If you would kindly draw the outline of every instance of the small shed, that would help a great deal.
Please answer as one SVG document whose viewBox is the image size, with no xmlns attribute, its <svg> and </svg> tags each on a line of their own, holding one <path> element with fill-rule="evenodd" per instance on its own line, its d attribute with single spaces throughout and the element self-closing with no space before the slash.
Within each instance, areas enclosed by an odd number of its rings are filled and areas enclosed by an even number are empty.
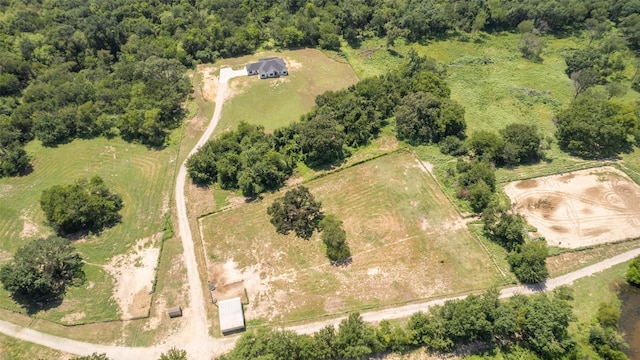
<svg viewBox="0 0 640 360">
<path fill-rule="evenodd" d="M 220 328 L 223 335 L 226 335 L 233 332 L 244 329 L 245 325 L 243 309 L 240 297 L 219 301 L 218 306 Z"/>
<path fill-rule="evenodd" d="M 181 317 L 182 315 L 182 310 L 180 306 L 176 307 L 169 308 L 167 312 L 170 318 Z"/>
</svg>

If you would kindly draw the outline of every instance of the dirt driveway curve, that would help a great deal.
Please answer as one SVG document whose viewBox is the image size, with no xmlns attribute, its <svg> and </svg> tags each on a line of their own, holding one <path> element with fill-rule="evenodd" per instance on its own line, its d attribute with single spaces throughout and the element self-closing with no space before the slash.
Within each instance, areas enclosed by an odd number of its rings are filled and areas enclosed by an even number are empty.
<svg viewBox="0 0 640 360">
<path fill-rule="evenodd" d="M 4 321 L 0 321 L 0 332 L 9 336 L 69 353 L 80 355 L 89 355 L 95 352 L 106 353 L 108 357 L 120 360 L 155 360 L 164 352 L 173 346 L 186 350 L 190 358 L 196 360 L 210 359 L 214 355 L 229 349 L 237 341 L 238 336 L 222 339 L 211 338 L 208 334 L 209 325 L 201 280 L 198 271 L 195 250 L 185 201 L 184 190 L 187 174 L 185 162 L 180 167 L 176 181 L 175 194 L 179 231 L 184 249 L 184 257 L 189 283 L 189 307 L 184 309 L 188 322 L 178 335 L 169 339 L 166 343 L 149 348 L 101 345 L 72 340 L 40 332 Z M 562 276 L 548 280 L 544 285 L 532 287 L 517 286 L 504 289 L 500 292 L 503 298 L 519 294 L 526 294 L 554 289 L 559 286 L 570 284 L 577 279 L 599 272 L 640 255 L 640 249 L 635 249 L 601 262 Z M 407 317 L 418 311 L 425 311 L 432 306 L 442 304 L 447 300 L 463 298 L 463 296 L 401 306 L 361 313 L 365 321 L 376 322 L 381 320 Z M 227 89 L 227 83 L 231 78 L 247 74 L 242 70 L 235 71 L 229 68 L 223 68 L 220 73 L 214 116 L 204 134 L 189 155 L 198 150 L 211 136 L 219 120 Z M 286 328 L 301 333 L 312 333 L 328 325 L 337 325 L 344 317 Z"/>
</svg>

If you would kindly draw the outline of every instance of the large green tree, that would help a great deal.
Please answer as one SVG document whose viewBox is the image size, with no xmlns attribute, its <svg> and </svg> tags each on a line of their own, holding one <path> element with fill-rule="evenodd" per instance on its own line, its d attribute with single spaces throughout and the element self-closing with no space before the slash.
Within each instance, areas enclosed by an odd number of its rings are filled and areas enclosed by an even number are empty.
<svg viewBox="0 0 640 360">
<path fill-rule="evenodd" d="M 6 290 L 10 292 L 17 301 L 28 305 L 34 302 L 48 302 L 60 299 L 64 294 L 67 287 L 84 278 L 82 258 L 75 251 L 68 240 L 57 237 L 51 237 L 32 241 L 17 250 L 12 260 L 0 266 L 0 280 Z"/>
<path fill-rule="evenodd" d="M 402 99 L 401 104 L 395 109 L 397 137 L 402 140 L 406 140 L 410 143 L 415 144 L 421 144 L 436 143 L 442 140 L 447 136 L 464 137 L 464 133 L 466 126 L 464 119 L 464 109 L 454 101 L 442 99 L 429 92 L 424 92 L 420 91 L 408 95 Z"/>
<path fill-rule="evenodd" d="M 511 123 L 499 132 L 504 141 L 501 158 L 503 162 L 509 165 L 515 165 L 521 163 L 528 163 L 538 161 L 542 155 L 541 146 L 542 139 L 535 125 L 530 125 L 515 123 Z"/>
<path fill-rule="evenodd" d="M 90 179 L 82 178 L 71 184 L 63 185 L 56 185 L 43 191 L 40 200 L 41 207 L 45 214 L 50 225 L 60 234 L 66 235 L 78 232 L 99 231 L 120 221 L 121 217 L 119 213 L 123 206 L 122 198 L 108 189 L 101 177 L 95 176 Z"/>
<path fill-rule="evenodd" d="M 321 231 L 321 238 L 326 247 L 326 254 L 332 263 L 340 264 L 351 257 L 351 252 L 346 240 L 346 233 L 343 227 L 343 222 L 334 215 L 332 214 L 328 214 L 320 221 L 318 226 Z"/>
<path fill-rule="evenodd" d="M 636 286 L 640 286 L 640 256 L 632 260 L 628 268 L 625 276 L 627 281 L 631 284 Z"/>
<path fill-rule="evenodd" d="M 286 192 L 284 196 L 275 200 L 267 210 L 267 213 L 270 217 L 270 221 L 275 227 L 277 232 L 285 235 L 292 231 L 299 237 L 304 239 L 308 239 L 312 236 L 323 216 L 321 209 L 322 205 L 305 186 L 299 186 Z"/>
<path fill-rule="evenodd" d="M 546 265 L 546 259 L 548 255 L 548 248 L 546 243 L 542 241 L 531 241 L 522 245 L 520 249 L 512 252 L 509 254 L 508 259 L 514 273 L 521 282 L 531 284 L 543 282 L 548 277 L 548 271 Z"/>
<path fill-rule="evenodd" d="M 630 150 L 633 142 L 633 135 L 638 127 L 638 116 L 635 108 L 631 105 L 612 100 L 603 99 L 594 94 L 585 93 L 573 101 L 569 107 L 559 112 L 555 120 L 557 127 L 556 135 L 562 148 L 576 155 L 589 158 L 607 157 L 614 156 L 622 152 Z"/>
</svg>

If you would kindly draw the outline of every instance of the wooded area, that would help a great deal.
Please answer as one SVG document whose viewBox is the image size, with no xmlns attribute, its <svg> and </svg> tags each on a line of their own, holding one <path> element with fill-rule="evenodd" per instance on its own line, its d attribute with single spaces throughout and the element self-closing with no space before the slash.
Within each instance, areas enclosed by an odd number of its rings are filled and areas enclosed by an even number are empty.
<svg viewBox="0 0 640 360">
<path fill-rule="evenodd" d="M 353 46 L 367 37 L 386 37 L 390 47 L 400 36 L 412 41 L 443 36 L 452 30 L 460 32 L 513 30 L 524 21 L 529 21 L 531 26 L 519 26 L 526 44 L 526 35 L 548 31 L 559 33 L 582 28 L 589 29 L 593 40 L 600 39 L 615 24 L 621 35 L 612 35 L 599 45 L 601 55 L 593 55 L 593 48 L 577 52 L 568 59 L 568 75 L 574 79 L 579 93 L 590 84 L 611 76 L 619 62 L 615 46 L 628 44 L 633 49 L 640 47 L 640 1 L 541 0 L 524 2 L 514 1 L 447 1 L 441 0 L 390 2 L 382 0 L 331 0 L 320 2 L 297 0 L 153 1 L 149 2 L 56 0 L 44 3 L 15 0 L 2 0 L 0 6 L 3 16 L 0 20 L 0 176 L 12 176 L 29 170 L 29 158 L 21 146 L 36 137 L 49 146 L 70 141 L 76 137 L 117 136 L 156 147 L 164 144 L 168 131 L 178 126 L 182 119 L 181 103 L 190 90 L 185 70 L 198 62 L 212 62 L 219 58 L 251 53 L 259 46 L 276 47 L 317 46 L 329 49 L 339 49 L 341 36 Z M 369 124 L 370 128 L 346 129 L 345 143 L 350 146 L 364 143 L 388 117 L 390 108 L 370 102 L 372 112 L 353 118 Z M 320 160 L 313 150 L 319 145 L 311 140 L 308 145 L 309 161 Z M 329 156 L 340 158 L 338 151 Z"/>
</svg>

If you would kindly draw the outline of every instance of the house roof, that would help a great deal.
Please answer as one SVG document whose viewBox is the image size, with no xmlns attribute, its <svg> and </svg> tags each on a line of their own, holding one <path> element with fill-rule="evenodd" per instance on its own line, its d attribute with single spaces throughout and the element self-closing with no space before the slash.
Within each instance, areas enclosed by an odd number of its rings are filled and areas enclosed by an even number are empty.
<svg viewBox="0 0 640 360">
<path fill-rule="evenodd" d="M 221 301 L 218 302 L 218 307 L 220 326 L 221 332 L 224 333 L 236 330 L 242 329 L 245 327 L 243 310 L 241 301 L 242 300 L 238 297 L 230 299 Z"/>
<path fill-rule="evenodd" d="M 259 74 L 268 73 L 274 71 L 281 72 L 287 70 L 286 64 L 282 58 L 274 57 L 269 58 L 262 58 L 257 62 L 246 65 L 247 72 L 253 72 L 257 71 Z"/>
</svg>

